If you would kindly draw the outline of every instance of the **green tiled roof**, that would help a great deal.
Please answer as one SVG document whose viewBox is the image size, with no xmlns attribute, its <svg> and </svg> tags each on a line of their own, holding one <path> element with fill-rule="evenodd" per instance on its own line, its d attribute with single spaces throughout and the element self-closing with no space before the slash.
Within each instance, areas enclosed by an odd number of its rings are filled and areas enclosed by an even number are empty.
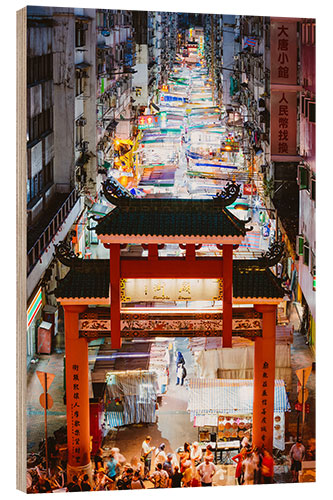
<svg viewBox="0 0 333 500">
<path fill-rule="evenodd" d="M 71 269 L 65 277 L 59 282 L 55 293 L 56 297 L 67 298 L 109 298 L 109 260 L 83 260 L 79 268 Z M 280 284 L 280 280 L 267 268 L 259 267 L 257 261 L 253 260 L 233 260 L 233 298 L 283 298 L 284 292 Z"/>
<path fill-rule="evenodd" d="M 128 199 L 120 200 L 118 206 L 97 223 L 94 229 L 97 235 L 124 235 L 188 236 L 246 236 L 245 223 L 233 215 L 227 208 L 223 207 L 218 199 L 203 200 L 181 199 Z"/>
</svg>

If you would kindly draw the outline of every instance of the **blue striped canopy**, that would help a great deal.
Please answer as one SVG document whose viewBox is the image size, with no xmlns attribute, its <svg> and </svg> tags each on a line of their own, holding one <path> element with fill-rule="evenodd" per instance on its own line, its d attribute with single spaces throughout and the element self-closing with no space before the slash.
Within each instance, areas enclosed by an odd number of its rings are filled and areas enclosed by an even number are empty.
<svg viewBox="0 0 333 500">
<path fill-rule="evenodd" d="M 191 413 L 191 419 L 196 415 L 214 414 L 227 415 L 244 415 L 253 413 L 253 380 L 227 379 L 205 379 L 195 378 L 189 380 L 189 397 L 187 410 Z M 285 387 L 284 380 L 275 380 L 274 413 L 289 411 L 290 407 Z"/>
</svg>

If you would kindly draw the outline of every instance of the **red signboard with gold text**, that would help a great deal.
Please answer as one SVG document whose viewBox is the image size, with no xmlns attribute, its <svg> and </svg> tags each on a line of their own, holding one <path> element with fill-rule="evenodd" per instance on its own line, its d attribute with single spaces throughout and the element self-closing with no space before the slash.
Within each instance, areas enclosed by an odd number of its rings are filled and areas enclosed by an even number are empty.
<svg viewBox="0 0 333 500">
<path fill-rule="evenodd" d="M 271 84 L 280 84 L 297 85 L 297 25 L 296 20 L 285 18 L 271 18 L 271 34 L 270 38 L 271 44 Z"/>
<path fill-rule="evenodd" d="M 297 116 L 297 92 L 292 92 L 274 91 L 271 95 L 271 155 L 296 155 L 296 132 L 297 128 L 296 124 Z"/>
</svg>

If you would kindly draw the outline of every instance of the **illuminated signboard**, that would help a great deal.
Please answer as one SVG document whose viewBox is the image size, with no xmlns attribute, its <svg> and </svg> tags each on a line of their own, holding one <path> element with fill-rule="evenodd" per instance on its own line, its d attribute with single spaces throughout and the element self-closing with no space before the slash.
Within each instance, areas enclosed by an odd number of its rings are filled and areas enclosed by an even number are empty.
<svg viewBox="0 0 333 500">
<path fill-rule="evenodd" d="M 140 115 L 138 119 L 138 128 L 141 129 L 145 129 L 154 128 L 159 126 L 159 117 L 156 115 Z"/>
<path fill-rule="evenodd" d="M 38 291 L 33 300 L 28 308 L 27 313 L 27 327 L 29 327 L 36 316 L 38 312 L 42 306 L 42 289 L 40 288 L 39 287 Z"/>
<path fill-rule="evenodd" d="M 214 279 L 210 280 L 186 279 L 131 279 L 123 279 L 121 289 L 121 302 L 135 302 L 146 301 L 150 302 L 157 301 L 197 301 L 208 300 L 206 301 L 222 300 L 222 280 Z"/>
</svg>

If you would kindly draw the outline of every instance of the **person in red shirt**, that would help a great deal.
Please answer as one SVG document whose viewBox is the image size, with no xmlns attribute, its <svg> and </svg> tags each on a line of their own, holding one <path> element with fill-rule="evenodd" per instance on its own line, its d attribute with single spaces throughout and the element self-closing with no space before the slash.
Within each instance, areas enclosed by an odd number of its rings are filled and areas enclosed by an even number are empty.
<svg viewBox="0 0 333 500">
<path fill-rule="evenodd" d="M 273 482 L 274 472 L 274 461 L 272 456 L 269 452 L 268 450 L 264 449 L 263 452 L 263 456 L 261 468 L 261 475 L 265 484 L 269 484 Z"/>
<path fill-rule="evenodd" d="M 237 480 L 239 485 L 242 485 L 244 481 L 242 467 L 244 458 L 246 457 L 246 449 L 242 448 L 241 452 L 233 457 L 232 458 L 237 464 L 235 473 L 235 477 Z"/>
</svg>

